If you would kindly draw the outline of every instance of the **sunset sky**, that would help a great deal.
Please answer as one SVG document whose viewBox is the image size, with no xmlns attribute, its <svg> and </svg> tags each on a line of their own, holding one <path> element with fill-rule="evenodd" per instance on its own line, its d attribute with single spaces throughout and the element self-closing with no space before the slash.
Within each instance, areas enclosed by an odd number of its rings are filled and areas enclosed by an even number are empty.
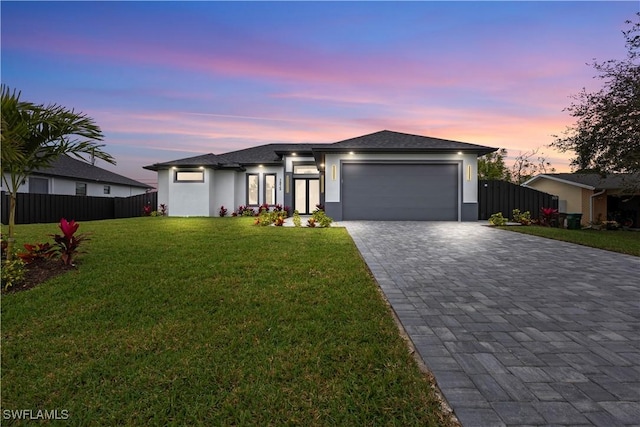
<svg viewBox="0 0 640 427">
<path fill-rule="evenodd" d="M 385 129 L 506 148 L 511 157 L 540 146 L 557 170 L 568 171 L 570 153 L 561 154 L 545 147 L 574 120 L 563 110 L 582 88 L 597 89 L 601 84 L 589 62 L 624 58 L 626 54 L 622 32 L 640 7 L 637 2 L 144 2 L 1 2 L 1 81 L 22 92 L 22 99 L 38 103 L 57 103 L 92 116 L 105 133 L 106 150 L 118 160 L 116 168 L 99 161 L 97 165 L 145 183 L 155 183 L 155 173 L 141 169 L 144 165 L 212 152 L 218 154 L 264 143 L 329 143 Z"/>
</svg>

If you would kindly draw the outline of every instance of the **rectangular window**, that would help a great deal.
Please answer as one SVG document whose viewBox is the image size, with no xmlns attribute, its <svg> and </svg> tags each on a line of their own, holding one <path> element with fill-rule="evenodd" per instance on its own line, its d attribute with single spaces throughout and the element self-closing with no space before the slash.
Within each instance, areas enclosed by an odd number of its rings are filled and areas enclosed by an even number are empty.
<svg viewBox="0 0 640 427">
<path fill-rule="evenodd" d="M 76 187 L 75 194 L 78 196 L 86 196 L 87 194 L 87 184 L 85 183 L 76 182 Z"/>
<path fill-rule="evenodd" d="M 265 174 L 264 177 L 264 186 L 263 186 L 265 194 L 264 195 L 264 203 L 272 205 L 276 204 L 276 174 Z"/>
<path fill-rule="evenodd" d="M 259 188 L 259 178 L 258 174 L 247 174 L 247 205 L 251 205 L 255 206 L 259 204 L 258 192 Z"/>
<path fill-rule="evenodd" d="M 319 170 L 317 168 L 314 164 L 301 164 L 297 165 L 294 165 L 293 172 L 295 174 L 319 174 Z"/>
<path fill-rule="evenodd" d="M 175 178 L 175 182 L 204 182 L 204 171 L 176 171 Z"/>
<path fill-rule="evenodd" d="M 110 195 L 108 194 L 112 194 L 111 193 L 110 185 L 105 185 L 103 190 L 103 194 Z"/>
<path fill-rule="evenodd" d="M 44 178 L 30 177 L 29 180 L 29 193 L 42 194 L 48 194 L 48 179 Z"/>
</svg>

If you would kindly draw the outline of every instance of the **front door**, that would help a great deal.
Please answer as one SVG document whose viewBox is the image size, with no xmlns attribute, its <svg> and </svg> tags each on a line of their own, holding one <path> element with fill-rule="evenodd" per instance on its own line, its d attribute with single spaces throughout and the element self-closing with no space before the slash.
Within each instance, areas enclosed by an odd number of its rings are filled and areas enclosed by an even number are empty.
<svg viewBox="0 0 640 427">
<path fill-rule="evenodd" d="M 316 205 L 320 203 L 320 187 L 318 178 L 294 178 L 294 209 L 298 211 L 300 215 L 307 214 L 311 214 L 316 209 Z"/>
</svg>

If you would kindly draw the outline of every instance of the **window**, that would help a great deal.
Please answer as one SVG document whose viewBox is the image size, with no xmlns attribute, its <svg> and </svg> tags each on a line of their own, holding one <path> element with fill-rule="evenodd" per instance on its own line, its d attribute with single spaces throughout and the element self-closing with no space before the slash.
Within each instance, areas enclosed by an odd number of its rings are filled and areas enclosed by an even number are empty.
<svg viewBox="0 0 640 427">
<path fill-rule="evenodd" d="M 247 205 L 258 205 L 259 203 L 258 195 L 259 183 L 259 178 L 258 174 L 247 174 Z"/>
<path fill-rule="evenodd" d="M 276 204 L 276 174 L 265 174 L 264 177 L 264 203 L 271 205 Z"/>
<path fill-rule="evenodd" d="M 29 180 L 29 193 L 48 194 L 48 179 L 44 178 L 30 177 Z"/>
<path fill-rule="evenodd" d="M 85 183 L 76 182 L 76 187 L 75 194 L 78 196 L 86 196 L 87 194 L 87 184 Z"/>
<path fill-rule="evenodd" d="M 298 165 L 294 165 L 293 172 L 295 174 L 319 174 L 319 170 L 317 168 L 314 164 L 310 164 L 304 165 L 305 164 L 300 164 Z"/>
<path fill-rule="evenodd" d="M 175 182 L 204 182 L 204 171 L 176 171 L 175 178 Z"/>
<path fill-rule="evenodd" d="M 110 185 L 104 185 L 103 194 L 110 195 L 108 194 L 112 194 L 111 193 Z"/>
</svg>

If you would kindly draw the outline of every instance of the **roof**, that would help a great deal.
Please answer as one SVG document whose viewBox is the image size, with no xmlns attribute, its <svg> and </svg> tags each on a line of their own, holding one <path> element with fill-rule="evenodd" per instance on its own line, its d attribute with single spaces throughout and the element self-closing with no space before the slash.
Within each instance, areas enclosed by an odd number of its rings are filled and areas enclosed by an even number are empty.
<svg viewBox="0 0 640 427">
<path fill-rule="evenodd" d="M 430 137 L 396 132 L 387 130 L 383 130 L 378 132 L 337 142 L 333 144 L 323 146 L 319 150 L 323 151 L 327 150 L 336 151 L 347 149 L 363 149 L 366 151 L 415 151 L 443 152 L 460 151 L 471 151 L 477 153 L 486 154 L 498 150 L 495 148 L 456 141 Z"/>
<path fill-rule="evenodd" d="M 55 176 L 108 184 L 116 184 L 134 187 L 149 189 L 153 187 L 96 166 L 84 161 L 65 155 L 61 155 L 53 161 L 49 167 L 38 169 L 33 172 L 34 175 Z"/>
<path fill-rule="evenodd" d="M 329 144 L 268 144 L 216 155 L 211 153 L 203 155 L 145 166 L 145 169 L 156 171 L 173 167 L 182 167 L 209 166 L 216 169 L 223 168 L 240 168 L 244 165 L 261 164 L 281 164 L 283 154 L 296 153 L 304 153 L 313 154 L 316 159 L 321 159 L 324 153 L 357 150 L 361 152 L 429 152 L 433 153 L 454 152 L 460 151 L 473 153 L 479 156 L 498 150 L 496 148 L 455 141 L 396 132 L 385 130 L 374 133 Z"/>
<path fill-rule="evenodd" d="M 640 175 L 626 173 L 602 175 L 598 173 L 558 173 L 554 174 L 541 174 L 534 177 L 522 184 L 526 186 L 540 179 L 548 179 L 591 190 L 620 189 L 626 188 L 637 184 L 640 179 Z"/>
</svg>

